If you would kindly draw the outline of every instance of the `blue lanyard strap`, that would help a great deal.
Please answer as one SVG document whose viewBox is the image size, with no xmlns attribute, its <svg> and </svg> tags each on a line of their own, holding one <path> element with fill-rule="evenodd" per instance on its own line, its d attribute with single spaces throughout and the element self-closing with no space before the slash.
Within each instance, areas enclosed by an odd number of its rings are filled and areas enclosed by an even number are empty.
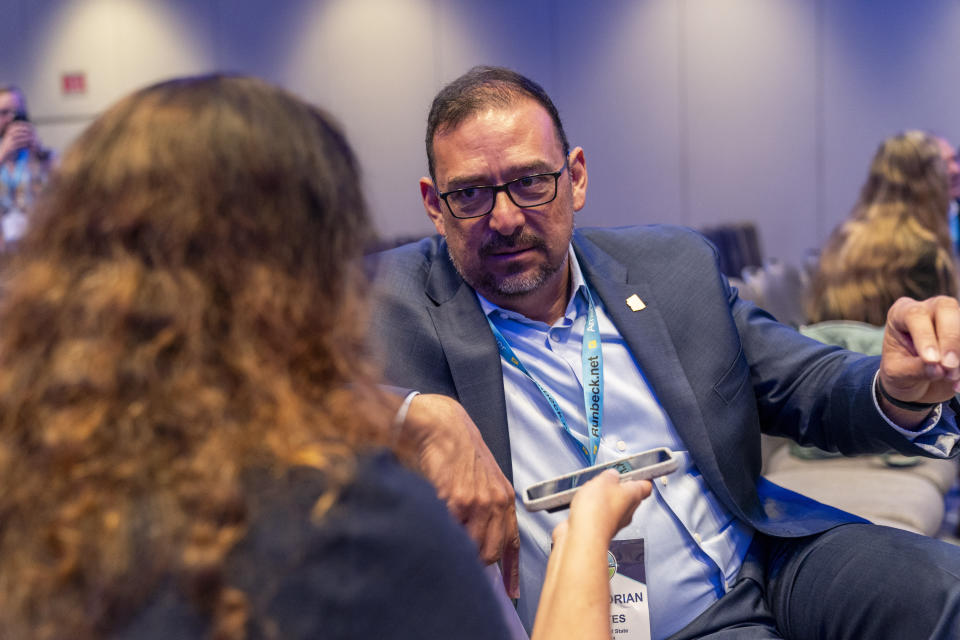
<svg viewBox="0 0 960 640">
<path fill-rule="evenodd" d="M 584 404 L 589 435 L 589 449 L 571 431 L 560 407 L 553 395 L 537 380 L 529 372 L 489 317 L 487 319 L 498 346 L 499 351 L 504 360 L 519 370 L 534 382 L 550 406 L 570 440 L 574 443 L 588 465 L 595 464 L 602 432 L 603 406 L 603 374 L 602 345 L 594 302 L 588 288 L 584 286 L 585 296 L 588 303 L 588 310 L 581 350 Z"/>
<path fill-rule="evenodd" d="M 7 187 L 11 198 L 14 198 L 18 187 L 22 181 L 29 155 L 29 150 L 24 148 L 19 151 L 15 166 L 15 173 L 11 175 L 5 162 L 0 169 L 0 178 Z"/>
</svg>

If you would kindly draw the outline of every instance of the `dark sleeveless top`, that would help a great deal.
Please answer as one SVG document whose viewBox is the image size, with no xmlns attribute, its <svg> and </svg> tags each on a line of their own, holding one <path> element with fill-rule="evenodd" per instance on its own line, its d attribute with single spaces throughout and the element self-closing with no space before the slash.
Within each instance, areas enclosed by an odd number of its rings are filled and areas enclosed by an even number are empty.
<svg viewBox="0 0 960 640">
<path fill-rule="evenodd" d="M 509 637 L 488 581 L 482 573 L 475 546 L 453 520 L 427 481 L 400 467 L 390 453 L 360 458 L 356 476 L 318 526 L 311 521 L 310 512 L 324 488 L 323 474 L 315 469 L 297 467 L 280 479 L 266 473 L 252 474 L 249 484 L 253 517 L 247 535 L 229 555 L 226 572 L 228 583 L 245 591 L 259 620 L 269 619 L 283 639 L 401 639 L 454 638 L 464 640 Z M 167 581 L 124 628 L 110 636 L 116 639 L 188 639 L 209 637 L 209 619 L 196 611 L 172 579 Z M 248 636 L 251 640 L 265 637 L 263 630 L 251 623 Z"/>
</svg>

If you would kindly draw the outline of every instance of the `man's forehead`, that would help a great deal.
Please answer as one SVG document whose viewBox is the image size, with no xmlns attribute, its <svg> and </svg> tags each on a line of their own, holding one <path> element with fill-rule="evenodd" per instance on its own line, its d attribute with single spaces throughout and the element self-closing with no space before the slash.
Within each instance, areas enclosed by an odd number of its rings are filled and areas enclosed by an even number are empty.
<svg viewBox="0 0 960 640">
<path fill-rule="evenodd" d="M 453 131 L 466 122 L 477 119 L 486 119 L 500 114 L 533 113 L 548 120 L 553 124 L 553 119 L 546 106 L 533 97 L 523 94 L 518 94 L 507 97 L 498 96 L 499 99 L 484 100 L 480 99 L 470 108 L 463 111 L 454 120 L 438 125 L 436 132 L 438 134 L 442 131 Z"/>
<path fill-rule="evenodd" d="M 452 160 L 456 164 L 473 161 L 482 162 L 481 156 L 496 152 L 506 162 L 533 166 L 540 162 L 546 162 L 552 166 L 555 153 L 562 155 L 562 142 L 552 119 L 544 107 L 532 99 L 523 99 L 508 105 L 491 105 L 476 110 L 455 124 L 437 128 L 434 136 L 433 145 L 438 172 L 442 165 Z"/>
<path fill-rule="evenodd" d="M 18 94 L 14 91 L 4 91 L 0 93 L 0 104 L 7 106 L 12 106 L 18 108 L 21 106 L 21 100 Z"/>
<path fill-rule="evenodd" d="M 464 114 L 455 121 L 439 125 L 434 134 L 434 142 L 441 138 L 457 135 L 458 133 L 468 130 L 474 133 L 492 131 L 498 126 L 515 121 L 520 116 L 521 112 L 536 112 L 538 104 L 528 99 L 518 100 L 508 103 L 489 104 L 477 107 Z"/>
</svg>

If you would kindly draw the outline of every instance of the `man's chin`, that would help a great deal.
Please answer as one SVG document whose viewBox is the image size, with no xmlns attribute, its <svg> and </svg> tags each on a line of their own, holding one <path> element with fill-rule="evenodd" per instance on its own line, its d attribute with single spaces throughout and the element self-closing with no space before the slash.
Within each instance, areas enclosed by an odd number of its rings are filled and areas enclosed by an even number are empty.
<svg viewBox="0 0 960 640">
<path fill-rule="evenodd" d="M 478 274 L 468 274 L 451 253 L 451 260 L 455 268 L 464 280 L 468 284 L 484 297 L 492 301 L 519 298 L 535 291 L 543 286 L 558 269 L 544 263 L 534 266 L 525 268 L 515 265 L 517 272 L 504 274 L 497 274 L 490 271 L 484 271 Z"/>
<path fill-rule="evenodd" d="M 538 270 L 532 273 L 520 273 L 498 278 L 491 276 L 485 277 L 481 292 L 486 291 L 499 297 L 506 298 L 516 298 L 530 293 L 540 288 L 548 278 L 549 274 L 543 270 Z"/>
<path fill-rule="evenodd" d="M 500 294 L 506 296 L 520 296 L 534 291 L 540 287 L 543 283 L 544 278 L 540 277 L 520 277 L 505 280 L 499 283 L 497 289 Z"/>
</svg>

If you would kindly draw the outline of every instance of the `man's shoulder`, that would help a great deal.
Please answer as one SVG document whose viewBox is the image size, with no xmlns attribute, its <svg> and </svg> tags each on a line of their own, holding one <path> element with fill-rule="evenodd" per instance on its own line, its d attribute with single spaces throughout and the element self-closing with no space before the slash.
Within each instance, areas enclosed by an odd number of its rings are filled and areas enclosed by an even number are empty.
<svg viewBox="0 0 960 640">
<path fill-rule="evenodd" d="M 427 298 L 436 303 L 444 302 L 457 293 L 463 284 L 449 257 L 445 239 L 437 234 L 387 250 L 368 255 L 366 259 L 367 274 L 373 285 L 373 294 L 381 304 L 389 302 L 398 306 L 418 305 Z"/>
<path fill-rule="evenodd" d="M 575 234 L 589 239 L 597 243 L 612 243 L 627 246 L 638 242 L 646 244 L 662 243 L 666 241 L 677 242 L 691 242 L 702 243 L 706 240 L 702 235 L 690 228 L 678 225 L 664 224 L 651 224 L 647 225 L 634 225 L 611 227 L 586 227 L 578 228 Z"/>
<path fill-rule="evenodd" d="M 368 264 L 376 266 L 385 265 L 395 265 L 412 264 L 431 261 L 444 250 L 444 238 L 438 234 L 436 234 L 400 244 L 391 248 L 374 252 L 367 255 L 366 260 Z"/>
<path fill-rule="evenodd" d="M 648 258 L 675 257 L 679 254 L 693 252 L 709 255 L 714 252 L 712 245 L 699 233 L 687 227 L 663 224 L 638 225 L 615 227 L 593 227 L 579 228 L 574 235 L 574 245 L 585 246 L 592 245 L 609 254 L 626 259 L 636 255 Z"/>
<path fill-rule="evenodd" d="M 440 235 L 433 235 L 397 246 L 389 249 L 368 254 L 365 259 L 368 275 L 377 282 L 411 280 L 423 281 L 427 276 L 433 263 L 440 257 L 446 255 L 445 240 Z"/>
</svg>

